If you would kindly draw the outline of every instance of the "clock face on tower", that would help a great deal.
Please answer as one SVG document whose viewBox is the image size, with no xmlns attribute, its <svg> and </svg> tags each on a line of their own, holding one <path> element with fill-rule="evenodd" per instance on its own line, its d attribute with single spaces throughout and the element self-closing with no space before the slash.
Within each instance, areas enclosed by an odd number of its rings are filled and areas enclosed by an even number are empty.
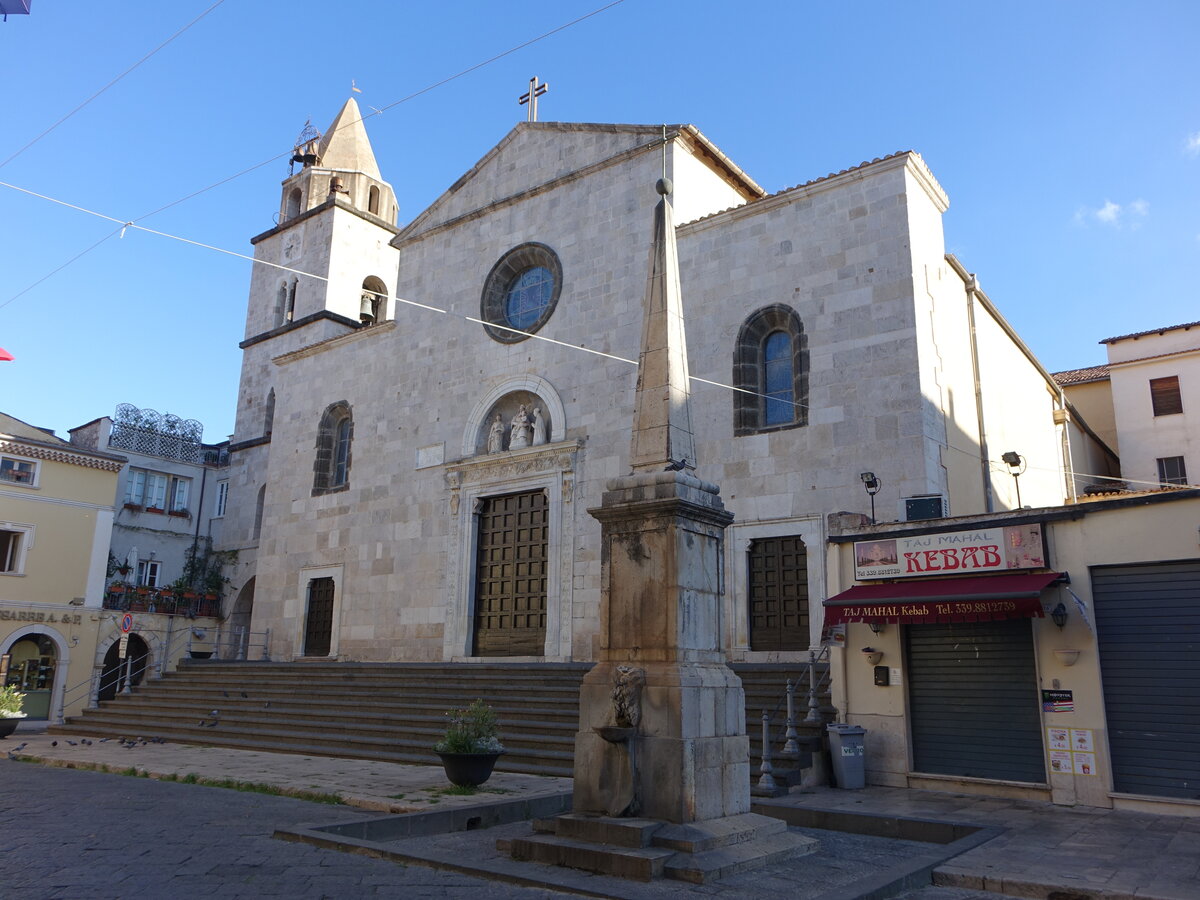
<svg viewBox="0 0 1200 900">
<path fill-rule="evenodd" d="M 286 260 L 291 260 L 298 254 L 300 241 L 297 234 L 293 233 L 286 236 L 283 243 L 283 255 Z"/>
</svg>

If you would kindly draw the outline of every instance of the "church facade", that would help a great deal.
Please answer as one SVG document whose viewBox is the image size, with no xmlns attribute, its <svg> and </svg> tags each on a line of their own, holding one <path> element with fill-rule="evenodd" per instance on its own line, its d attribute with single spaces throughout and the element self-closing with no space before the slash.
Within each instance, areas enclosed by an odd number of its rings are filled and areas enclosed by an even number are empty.
<svg viewBox="0 0 1200 900">
<path fill-rule="evenodd" d="M 484 659 L 587 660 L 596 658 L 600 594 L 600 527 L 590 514 L 609 480 L 628 474 L 634 389 L 657 178 L 671 179 L 690 370 L 695 460 L 677 461 L 717 485 L 733 518 L 723 561 L 725 643 L 732 658 L 754 662 L 802 658 L 820 642 L 829 513 L 848 510 L 886 522 L 1069 503 L 1106 458 L 1103 448 L 961 263 L 946 255 L 941 222 L 949 200 L 919 155 L 905 151 L 769 195 L 694 127 L 523 122 L 406 226 L 398 226 L 394 191 L 383 178 L 353 99 L 325 133 L 297 146 L 298 169 L 283 182 L 278 225 L 256 237 L 223 542 L 239 553 L 231 618 L 269 636 L 271 657 L 407 661 Z M 1011 451 L 1026 461 L 1018 481 L 1000 458 Z"/>
</svg>

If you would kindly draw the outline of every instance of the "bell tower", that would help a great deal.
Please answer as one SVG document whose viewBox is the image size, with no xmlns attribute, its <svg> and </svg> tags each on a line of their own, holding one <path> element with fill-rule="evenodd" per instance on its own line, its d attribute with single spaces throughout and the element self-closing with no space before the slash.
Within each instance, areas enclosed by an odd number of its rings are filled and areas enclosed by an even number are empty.
<svg viewBox="0 0 1200 900">
<path fill-rule="evenodd" d="M 289 384 L 273 360 L 281 355 L 384 322 L 393 316 L 399 252 L 389 243 L 396 234 L 397 203 L 393 189 L 382 177 L 356 102 L 349 98 L 323 134 L 307 122 L 294 144 L 287 177 L 282 182 L 279 207 L 272 228 L 252 238 L 254 258 L 248 301 L 236 422 L 232 443 L 234 455 L 224 541 L 232 546 L 253 547 L 258 539 L 265 504 L 271 506 L 266 477 L 274 422 L 289 414 L 291 405 L 311 400 L 311 389 Z"/>
</svg>

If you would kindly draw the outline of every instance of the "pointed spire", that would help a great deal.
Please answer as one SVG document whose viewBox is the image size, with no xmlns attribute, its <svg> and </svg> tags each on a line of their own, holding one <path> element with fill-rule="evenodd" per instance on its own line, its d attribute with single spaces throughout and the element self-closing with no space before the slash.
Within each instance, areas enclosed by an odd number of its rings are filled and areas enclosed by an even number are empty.
<svg viewBox="0 0 1200 900">
<path fill-rule="evenodd" d="M 635 473 L 695 467 L 696 458 L 689 403 L 690 390 L 673 208 L 668 199 L 672 184 L 664 177 L 655 185 L 662 198 L 656 206 L 646 294 L 643 309 L 643 332 L 639 363 L 630 462 Z"/>
<path fill-rule="evenodd" d="M 321 140 L 319 147 L 320 163 L 322 167 L 361 172 L 376 180 L 383 181 L 362 120 L 362 115 L 355 100 L 351 97 L 346 102 Z"/>
</svg>

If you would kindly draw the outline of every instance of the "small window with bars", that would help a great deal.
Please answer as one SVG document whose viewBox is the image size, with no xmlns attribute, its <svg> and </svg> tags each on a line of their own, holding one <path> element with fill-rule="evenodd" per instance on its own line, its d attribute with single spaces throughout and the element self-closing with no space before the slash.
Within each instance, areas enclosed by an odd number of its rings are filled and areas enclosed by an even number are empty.
<svg viewBox="0 0 1200 900">
<path fill-rule="evenodd" d="M 1183 413 L 1179 380 L 1177 376 L 1150 379 L 1151 398 L 1154 417 Z"/>
</svg>

